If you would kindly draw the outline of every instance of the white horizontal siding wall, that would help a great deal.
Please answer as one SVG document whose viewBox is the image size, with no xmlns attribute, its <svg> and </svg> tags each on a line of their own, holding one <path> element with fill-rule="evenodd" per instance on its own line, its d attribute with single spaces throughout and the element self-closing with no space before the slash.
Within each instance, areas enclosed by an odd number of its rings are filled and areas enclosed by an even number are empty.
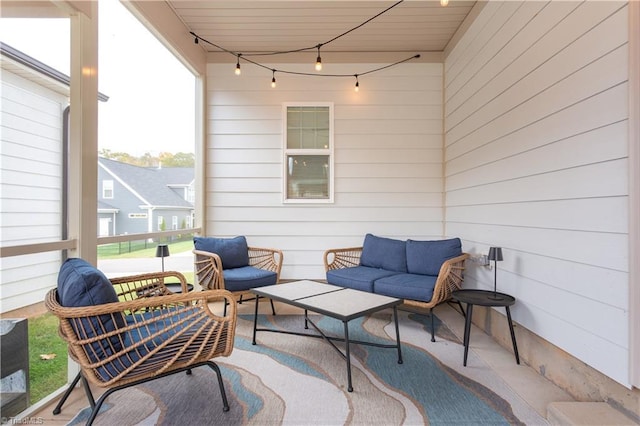
<svg viewBox="0 0 640 426">
<path fill-rule="evenodd" d="M 1 246 L 10 246 L 60 240 L 62 217 L 62 127 L 63 111 L 68 103 L 68 98 L 3 69 L 2 76 L 0 138 L 0 199 L 2 214 L 0 226 Z M 42 301 L 47 290 L 54 286 L 61 261 L 60 252 L 50 252 L 31 255 L 3 258 L 0 265 L 0 301 L 2 312 L 8 311 Z"/>
<path fill-rule="evenodd" d="M 462 237 L 466 251 L 486 255 L 490 246 L 503 246 L 504 260 L 498 264 L 498 289 L 514 295 L 518 300 L 513 310 L 515 321 L 622 384 L 629 385 L 628 248 L 628 92 L 628 13 L 626 2 L 566 2 L 489 2 L 459 44 L 445 59 L 445 142 L 446 232 Z M 493 288 L 493 271 L 470 263 L 465 287 Z"/>
<path fill-rule="evenodd" d="M 247 235 L 249 245 L 278 248 L 284 251 L 283 278 L 324 278 L 322 255 L 326 249 L 361 245 L 366 232 L 397 238 L 441 238 L 443 231 L 442 195 L 442 64 L 408 63 L 359 78 L 361 92 L 354 93 L 355 78 L 321 78 L 276 73 L 277 88 L 271 89 L 271 72 L 249 64 L 243 64 L 241 77 L 233 75 L 235 64 L 208 64 L 208 130 L 206 184 L 206 234 L 220 236 Z M 301 205 L 283 204 L 282 186 L 283 138 L 282 105 L 287 102 L 332 102 L 334 106 L 335 178 L 335 202 L 331 204 Z M 331 64 L 327 55 L 324 73 L 337 74 L 363 72 L 386 64 Z M 274 68 L 302 72 L 313 71 L 313 64 L 281 64 Z"/>
</svg>

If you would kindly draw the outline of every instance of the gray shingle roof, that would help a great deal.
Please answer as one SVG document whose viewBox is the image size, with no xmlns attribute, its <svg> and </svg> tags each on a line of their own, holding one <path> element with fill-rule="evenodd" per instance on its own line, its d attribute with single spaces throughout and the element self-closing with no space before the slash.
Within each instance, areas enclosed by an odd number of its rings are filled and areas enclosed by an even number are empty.
<svg viewBox="0 0 640 426">
<path fill-rule="evenodd" d="M 114 175 L 127 184 L 146 201 L 149 205 L 154 206 L 193 207 L 193 204 L 187 201 L 180 195 L 169 187 L 172 185 L 189 185 L 194 179 L 194 168 L 146 168 L 132 165 L 100 157 L 98 162 Z"/>
</svg>

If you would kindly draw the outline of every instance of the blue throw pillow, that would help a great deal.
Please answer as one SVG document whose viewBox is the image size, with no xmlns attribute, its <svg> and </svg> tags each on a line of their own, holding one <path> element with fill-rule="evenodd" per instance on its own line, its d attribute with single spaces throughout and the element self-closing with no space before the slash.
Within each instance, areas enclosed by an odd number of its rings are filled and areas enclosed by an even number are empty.
<svg viewBox="0 0 640 426">
<path fill-rule="evenodd" d="M 454 239 L 427 241 L 422 241 L 408 240 L 406 245 L 407 267 L 409 273 L 437 276 L 443 263 L 447 260 L 453 258 L 462 254 L 461 243 L 460 238 L 452 238 Z"/>
<path fill-rule="evenodd" d="M 249 265 L 248 247 L 245 236 L 239 236 L 234 238 L 194 237 L 194 245 L 196 250 L 206 251 L 211 253 L 215 253 L 219 255 L 222 261 L 223 269 L 230 269 L 247 266 Z"/>
<path fill-rule="evenodd" d="M 118 298 L 113 286 L 107 277 L 100 271 L 84 260 L 79 258 L 70 258 L 65 261 L 61 267 L 58 277 L 57 291 L 59 302 L 64 307 L 82 307 L 99 305 L 109 303 L 118 302 Z M 126 325 L 122 313 L 116 313 L 112 315 L 107 314 L 81 319 L 79 324 L 74 323 L 75 330 L 79 338 L 92 338 L 104 333 L 116 330 Z M 87 351 L 94 354 L 99 358 L 107 357 L 113 354 L 113 350 L 118 351 L 122 349 L 121 339 L 118 334 L 109 338 L 92 344 L 93 350 Z"/>
<path fill-rule="evenodd" d="M 361 266 L 365 266 L 399 272 L 407 272 L 406 243 L 399 240 L 375 236 L 371 234 L 366 234 L 360 261 Z"/>
</svg>

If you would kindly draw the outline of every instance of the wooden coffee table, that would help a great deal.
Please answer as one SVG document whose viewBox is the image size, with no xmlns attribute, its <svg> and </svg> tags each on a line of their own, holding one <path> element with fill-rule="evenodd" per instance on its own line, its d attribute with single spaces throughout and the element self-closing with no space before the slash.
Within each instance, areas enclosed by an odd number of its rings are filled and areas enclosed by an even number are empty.
<svg viewBox="0 0 640 426">
<path fill-rule="evenodd" d="M 254 318 L 253 344 L 256 345 L 256 335 L 258 331 L 276 332 L 325 339 L 346 361 L 347 367 L 348 391 L 353 392 L 351 372 L 350 344 L 357 344 L 397 349 L 399 365 L 403 363 L 402 358 L 398 323 L 397 306 L 402 303 L 402 299 L 394 298 L 307 280 L 255 288 L 250 291 L 256 295 Z M 261 296 L 304 309 L 305 330 L 310 323 L 319 334 L 310 334 L 264 328 L 257 328 L 258 306 L 258 300 Z M 396 345 L 390 345 L 354 340 L 350 340 L 348 323 L 352 320 L 387 308 L 393 308 L 396 336 Z M 342 321 L 344 326 L 344 336 L 340 337 L 327 336 L 308 316 L 308 311 L 328 316 Z M 345 342 L 344 353 L 334 342 Z"/>
</svg>

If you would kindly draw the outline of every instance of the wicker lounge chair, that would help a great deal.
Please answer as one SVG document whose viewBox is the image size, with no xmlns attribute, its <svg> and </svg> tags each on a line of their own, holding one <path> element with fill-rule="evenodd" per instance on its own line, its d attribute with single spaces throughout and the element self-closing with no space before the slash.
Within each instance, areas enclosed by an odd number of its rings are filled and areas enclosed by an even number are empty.
<svg viewBox="0 0 640 426">
<path fill-rule="evenodd" d="M 229 408 L 219 367 L 210 359 L 220 356 L 229 356 L 233 349 L 236 320 L 235 300 L 229 292 L 221 290 L 187 293 L 186 281 L 182 274 L 175 272 L 165 272 L 110 279 L 120 302 L 76 307 L 61 306 L 58 289 L 53 289 L 46 295 L 45 306 L 60 320 L 59 333 L 68 344 L 69 356 L 80 365 L 81 370 L 55 409 L 53 414 L 58 414 L 71 391 L 81 378 L 92 409 L 87 425 L 92 423 L 105 399 L 115 391 L 169 375 L 184 371 L 190 374 L 192 368 L 207 365 L 216 372 L 225 412 Z M 212 302 L 225 303 L 229 305 L 228 313 L 222 317 L 213 313 L 208 305 Z M 183 294 L 172 294 L 164 285 L 164 281 L 180 282 Z M 89 388 L 89 383 L 107 389 L 96 403 Z M 118 324 L 115 328 L 104 324 Z"/>
<path fill-rule="evenodd" d="M 249 289 L 278 283 L 283 261 L 283 253 L 279 249 L 261 248 L 247 246 L 244 237 L 237 237 L 232 239 L 197 237 L 194 238 L 196 249 L 193 250 L 196 276 L 203 289 L 224 289 L 239 297 L 239 303 L 243 302 L 243 296 L 250 294 Z M 271 300 L 272 312 L 275 316 L 275 308 Z M 228 244 L 232 244 L 233 248 L 228 248 Z"/>
</svg>

